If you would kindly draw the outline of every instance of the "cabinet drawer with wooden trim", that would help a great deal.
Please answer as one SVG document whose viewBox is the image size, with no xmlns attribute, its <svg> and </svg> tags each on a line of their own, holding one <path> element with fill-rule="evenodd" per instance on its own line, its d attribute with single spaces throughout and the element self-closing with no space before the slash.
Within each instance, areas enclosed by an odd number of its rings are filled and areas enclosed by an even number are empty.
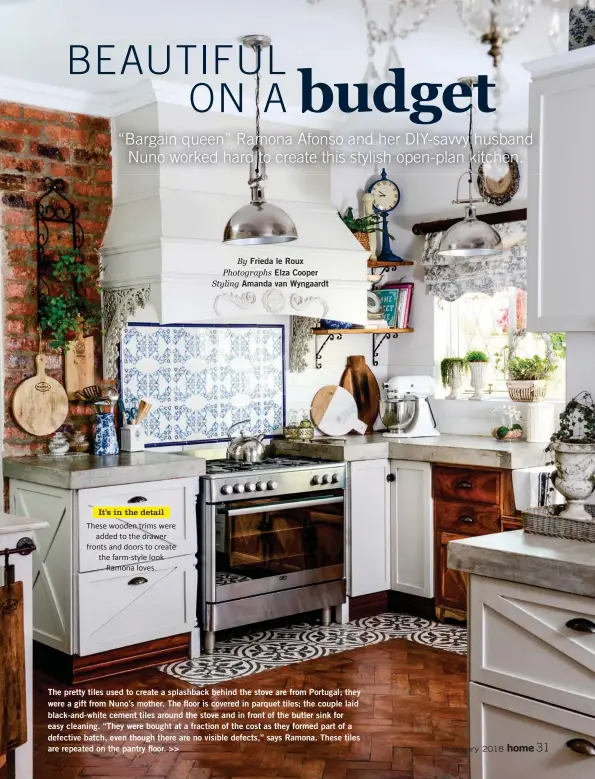
<svg viewBox="0 0 595 779">
<path fill-rule="evenodd" d="M 440 500 L 460 500 L 468 502 L 498 505 L 500 501 L 500 472 L 465 468 L 454 468 L 443 466 L 435 466 L 433 478 L 434 498 Z"/>
<path fill-rule="evenodd" d="M 193 555 L 155 563 L 152 571 L 139 569 L 134 571 L 96 571 L 78 575 L 79 628 L 78 654 L 83 656 L 192 631 L 195 620 L 195 603 L 197 582 L 196 561 Z"/>
<path fill-rule="evenodd" d="M 469 684 L 470 731 L 470 775 L 475 779 L 591 779 L 595 774 L 595 719 L 571 711 L 474 683 Z M 509 646 L 507 653 L 512 654 Z"/>
<path fill-rule="evenodd" d="M 83 572 L 105 569 L 107 565 L 127 564 L 143 558 L 131 557 L 135 555 L 144 555 L 144 560 L 176 557 L 196 553 L 197 543 L 196 510 L 197 479 L 178 479 L 164 481 L 80 490 L 78 494 L 79 523 L 78 528 L 78 571 Z M 102 506 L 167 506 L 171 512 L 169 518 L 158 517 L 109 519 L 93 518 L 93 507 Z M 141 536 L 136 542 L 119 538 L 120 534 L 127 536 L 136 529 Z M 139 550 L 127 549 L 126 545 L 143 547 Z M 105 538 L 106 534 L 117 538 Z M 105 557 L 113 558 L 107 563 Z"/>
<path fill-rule="evenodd" d="M 474 576 L 471 580 L 471 631 L 470 678 L 475 681 L 595 716 L 595 599 L 548 590 L 537 587 Z M 595 759 L 592 770 L 595 777 Z"/>
<path fill-rule="evenodd" d="M 500 532 L 500 510 L 496 507 L 459 502 L 435 501 L 435 516 L 437 529 L 451 532 L 478 535 Z"/>
</svg>

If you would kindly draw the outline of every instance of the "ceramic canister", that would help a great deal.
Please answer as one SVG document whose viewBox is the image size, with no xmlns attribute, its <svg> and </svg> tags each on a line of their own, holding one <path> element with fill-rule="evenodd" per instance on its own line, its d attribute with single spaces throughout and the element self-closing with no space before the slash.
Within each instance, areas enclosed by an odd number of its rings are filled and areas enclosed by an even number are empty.
<svg viewBox="0 0 595 779">
<path fill-rule="evenodd" d="M 546 402 L 531 402 L 522 404 L 522 409 L 525 422 L 524 426 L 526 442 L 545 443 L 549 442 L 555 428 L 555 420 L 554 405 Z"/>
<path fill-rule="evenodd" d="M 114 421 L 113 413 L 96 413 L 96 427 L 94 447 L 94 451 L 96 455 L 107 455 L 119 453 L 119 446 Z"/>
</svg>

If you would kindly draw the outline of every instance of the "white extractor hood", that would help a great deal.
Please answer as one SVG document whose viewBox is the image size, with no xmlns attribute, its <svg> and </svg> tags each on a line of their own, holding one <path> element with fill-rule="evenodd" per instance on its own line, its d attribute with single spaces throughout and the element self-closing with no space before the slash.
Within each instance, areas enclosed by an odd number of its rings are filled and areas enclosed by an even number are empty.
<svg viewBox="0 0 595 779">
<path fill-rule="evenodd" d="M 250 153 L 252 144 L 237 144 L 237 133 L 251 134 L 251 117 L 244 115 L 198 114 L 189 107 L 156 96 L 153 101 L 113 119 L 114 205 L 102 251 L 103 291 L 144 289 L 150 300 L 142 319 L 162 323 L 216 322 L 223 319 L 293 314 L 361 323 L 366 322 L 366 252 L 342 223 L 330 201 L 330 163 L 286 164 L 276 162 L 276 155 L 307 151 L 306 146 L 266 145 L 273 158 L 268 166 L 267 199 L 283 208 L 295 222 L 299 238 L 288 244 L 237 247 L 222 244 L 224 225 L 237 208 L 249 201 L 248 163 L 225 155 Z M 262 122 L 264 135 L 298 137 L 301 128 Z M 166 143 L 160 146 L 126 144 L 126 132 L 137 136 L 165 136 Z M 223 143 L 209 143 L 208 137 L 223 136 Z M 191 161 L 174 155 L 188 154 Z M 194 153 L 207 156 L 194 160 Z"/>
</svg>

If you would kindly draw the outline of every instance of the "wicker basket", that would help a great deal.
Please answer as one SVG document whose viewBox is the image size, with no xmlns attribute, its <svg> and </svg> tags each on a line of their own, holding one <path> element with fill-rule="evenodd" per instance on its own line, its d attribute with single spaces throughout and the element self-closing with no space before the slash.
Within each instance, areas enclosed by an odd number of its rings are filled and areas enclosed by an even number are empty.
<svg viewBox="0 0 595 779">
<path fill-rule="evenodd" d="M 353 234 L 357 240 L 358 240 L 365 250 L 370 251 L 370 237 L 368 233 L 364 232 L 355 232 Z"/>
<path fill-rule="evenodd" d="M 532 402 L 541 401 L 545 399 L 547 391 L 547 384 L 545 380 L 527 380 L 523 381 L 506 381 L 510 399 L 516 402 Z"/>
<path fill-rule="evenodd" d="M 524 529 L 526 533 L 552 537 L 595 543 L 595 518 L 593 522 L 564 518 L 558 515 L 565 507 L 565 503 L 552 506 L 532 508 L 522 513 Z M 595 505 L 586 504 L 585 508 L 591 515 L 595 517 Z"/>
</svg>

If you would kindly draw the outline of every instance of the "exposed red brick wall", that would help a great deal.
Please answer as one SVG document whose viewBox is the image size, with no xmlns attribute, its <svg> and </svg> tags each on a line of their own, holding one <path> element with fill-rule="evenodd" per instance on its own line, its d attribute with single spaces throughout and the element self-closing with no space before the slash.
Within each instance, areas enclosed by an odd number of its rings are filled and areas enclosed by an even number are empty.
<svg viewBox="0 0 595 779">
<path fill-rule="evenodd" d="M 86 234 L 82 250 L 86 262 L 96 265 L 111 209 L 111 142 L 109 119 L 46 110 L 0 101 L 0 189 L 4 250 L 4 385 L 5 411 L 4 446 L 5 454 L 26 454 L 46 449 L 47 439 L 31 436 L 17 426 L 11 414 L 11 400 L 14 389 L 20 382 L 34 373 L 37 348 L 37 264 L 34 202 L 44 190 L 43 177 L 62 178 L 67 182 L 67 196 L 80 210 L 79 220 Z M 63 358 L 44 344 L 49 373 L 63 382 Z M 67 422 L 89 428 L 88 408 L 72 404 Z M 95 344 L 99 352 L 99 338 Z"/>
</svg>

